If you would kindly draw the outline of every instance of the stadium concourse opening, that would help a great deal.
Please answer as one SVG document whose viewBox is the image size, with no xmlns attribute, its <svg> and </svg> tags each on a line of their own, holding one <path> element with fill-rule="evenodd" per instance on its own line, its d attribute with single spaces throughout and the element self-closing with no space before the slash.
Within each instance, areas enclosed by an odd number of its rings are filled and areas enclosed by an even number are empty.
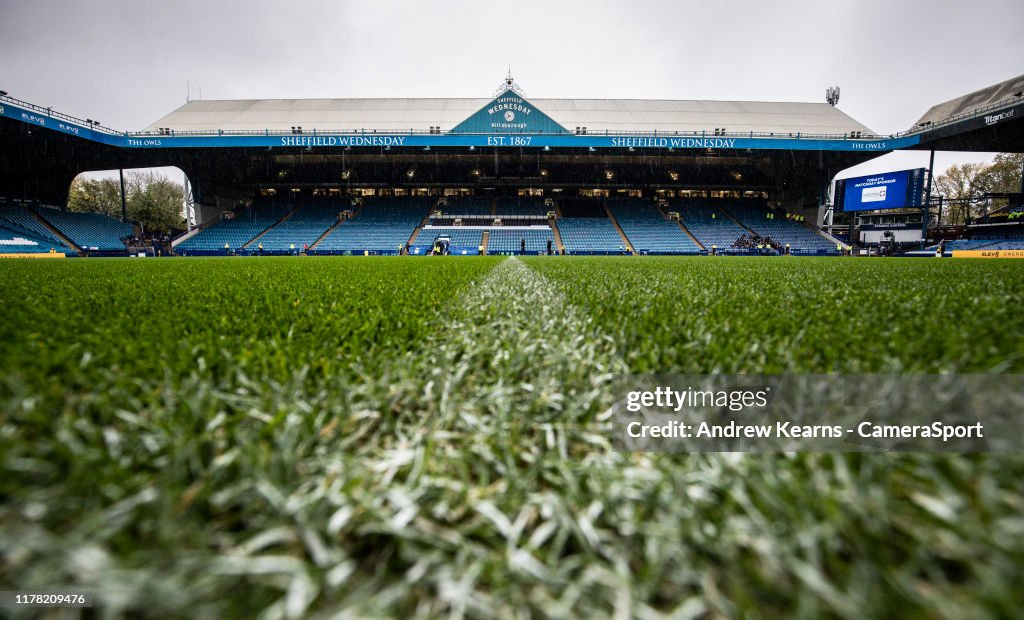
<svg viewBox="0 0 1024 620">
<path fill-rule="evenodd" d="M 24 240 L 62 244 L 69 254 L 87 254 L 89 247 L 61 236 L 54 220 L 73 217 L 65 213 L 71 179 L 86 170 L 177 166 L 191 180 L 185 229 L 175 232 L 167 251 L 176 254 L 429 254 L 435 237 L 448 235 L 452 254 L 810 254 L 834 254 L 860 242 L 846 213 L 830 214 L 829 223 L 848 236 L 840 240 L 823 230 L 833 177 L 844 169 L 895 149 L 1014 150 L 1021 142 L 1020 78 L 933 108 L 907 131 L 882 137 L 836 108 L 834 98 L 822 103 L 529 99 L 509 76 L 495 97 L 478 99 L 384 99 L 191 101 L 137 132 L 118 131 L 4 95 L 0 100 L 0 198 L 4 215 L 0 251 L 23 251 Z M 124 233 L 112 219 L 110 235 Z M 110 247 L 106 252 L 127 253 L 129 248 Z"/>
</svg>

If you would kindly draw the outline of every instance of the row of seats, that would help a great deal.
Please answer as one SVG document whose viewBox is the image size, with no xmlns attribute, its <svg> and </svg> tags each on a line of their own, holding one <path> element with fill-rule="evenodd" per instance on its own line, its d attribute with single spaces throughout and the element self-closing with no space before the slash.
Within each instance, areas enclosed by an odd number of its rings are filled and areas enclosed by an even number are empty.
<svg viewBox="0 0 1024 620">
<path fill-rule="evenodd" d="M 445 217 L 458 216 L 467 216 L 473 218 L 483 218 L 500 217 L 505 219 L 530 217 L 532 218 L 545 217 L 550 209 L 544 204 L 543 198 L 531 197 L 517 197 L 500 197 L 493 199 L 485 197 L 450 197 L 446 199 L 447 204 L 438 206 L 432 211 L 441 211 Z"/>
<path fill-rule="evenodd" d="M 52 250 L 66 254 L 74 252 L 62 244 L 56 244 L 5 226 L 0 226 L 0 254 L 45 253 Z"/>
<path fill-rule="evenodd" d="M 36 211 L 41 216 L 63 235 L 82 249 L 98 251 L 126 251 L 124 239 L 134 234 L 134 227 L 129 223 L 120 221 L 99 213 L 81 213 L 43 207 Z"/>
<path fill-rule="evenodd" d="M 674 222 L 667 219 L 656 205 L 649 201 L 633 200 L 608 200 L 608 206 L 623 232 L 636 252 L 686 254 L 698 254 L 701 250 L 686 233 Z"/>
<path fill-rule="evenodd" d="M 963 250 L 1020 250 L 1024 249 L 1024 238 L 1004 237 L 977 237 L 973 239 L 963 239 L 944 242 L 943 247 L 944 251 Z M 929 249 L 933 250 L 937 249 L 937 245 L 933 245 Z"/>
<path fill-rule="evenodd" d="M 338 222 L 341 212 L 352 208 L 348 201 L 329 202 L 305 204 L 296 209 L 289 217 L 272 228 L 256 240 L 256 245 L 262 244 L 265 252 L 276 253 L 302 250 L 314 244 L 327 230 Z M 251 243 L 249 249 L 253 249 Z"/>
<path fill-rule="evenodd" d="M 488 235 L 487 254 L 519 254 L 522 250 L 525 243 L 525 253 L 532 254 L 547 253 L 549 240 L 553 251 L 557 250 L 554 241 L 553 231 L 547 227 L 517 228 L 492 227 L 487 229 Z M 478 228 L 432 226 L 421 230 L 414 242 L 415 245 L 431 245 L 438 236 L 447 235 L 451 238 L 452 246 L 478 248 L 482 243 L 484 229 Z"/>
<path fill-rule="evenodd" d="M 210 252 L 224 250 L 225 246 L 232 251 L 237 250 L 266 230 L 291 210 L 291 205 L 260 205 L 247 208 L 204 229 L 174 247 L 177 251 L 185 253 L 196 251 Z"/>
<path fill-rule="evenodd" d="M 11 233 L 20 234 L 27 238 L 42 241 L 50 247 L 60 250 L 61 248 L 68 249 L 65 244 L 42 223 L 37 218 L 29 208 L 21 205 L 4 203 L 0 205 L 0 224 Z"/>
<path fill-rule="evenodd" d="M 500 197 L 495 199 L 495 203 L 496 213 L 500 216 L 524 216 L 545 217 L 550 209 L 544 204 L 543 198 L 522 196 L 514 197 Z"/>
<path fill-rule="evenodd" d="M 446 198 L 447 205 L 439 205 L 435 208 L 446 215 L 465 216 L 488 217 L 492 215 L 492 206 L 490 198 L 469 196 L 465 197 L 453 197 Z"/>
<path fill-rule="evenodd" d="M 432 204 L 432 199 L 419 197 L 379 197 L 365 200 L 355 217 L 335 227 L 313 250 L 318 253 L 351 252 L 397 253 L 398 249 L 406 244 L 427 213 Z"/>
<path fill-rule="evenodd" d="M 450 237 L 452 245 L 466 247 L 477 248 L 481 245 L 482 241 L 483 230 L 476 228 L 433 226 L 421 229 L 413 244 L 426 245 L 433 244 L 434 240 L 439 236 L 446 235 Z"/>
<path fill-rule="evenodd" d="M 676 199 L 669 202 L 668 212 L 679 212 L 682 224 L 708 251 L 715 247 L 720 250 L 731 247 L 736 240 L 749 232 L 734 221 L 724 212 L 716 206 L 716 201 L 687 199 Z"/>
<path fill-rule="evenodd" d="M 527 229 L 514 229 L 494 228 L 490 230 L 487 250 L 489 254 L 510 254 L 520 252 L 524 241 L 527 254 L 547 253 L 548 244 L 550 240 L 553 252 L 557 250 L 554 240 L 553 231 L 549 228 L 538 227 Z"/>
<path fill-rule="evenodd" d="M 796 221 L 786 219 L 784 213 L 769 210 L 764 200 L 746 199 L 726 201 L 722 206 L 745 226 L 763 237 L 768 237 L 783 246 L 789 243 L 791 251 L 816 253 L 825 252 L 836 253 L 835 244 Z"/>
<path fill-rule="evenodd" d="M 624 251 L 625 247 L 624 241 L 610 220 L 606 217 L 565 217 L 558 220 L 558 226 L 561 239 L 566 251 L 570 253 L 614 253 Z"/>
</svg>

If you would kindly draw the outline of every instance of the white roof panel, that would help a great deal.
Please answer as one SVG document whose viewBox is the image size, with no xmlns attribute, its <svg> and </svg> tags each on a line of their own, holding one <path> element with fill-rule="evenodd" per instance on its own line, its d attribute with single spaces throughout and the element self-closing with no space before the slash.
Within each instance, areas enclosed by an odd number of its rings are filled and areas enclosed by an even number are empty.
<svg viewBox="0 0 1024 620">
<path fill-rule="evenodd" d="M 529 99 L 530 103 L 571 132 L 577 127 L 587 127 L 588 133 L 687 132 L 724 128 L 727 132 L 842 134 L 856 131 L 871 134 L 870 130 L 841 111 L 825 103 L 612 99 Z M 428 131 L 431 126 L 448 131 L 492 101 L 488 98 L 470 99 L 384 99 L 204 100 L 191 101 L 147 127 L 146 131 L 168 128 L 177 131 L 289 131 L 294 126 L 301 126 L 304 131 Z"/>
</svg>

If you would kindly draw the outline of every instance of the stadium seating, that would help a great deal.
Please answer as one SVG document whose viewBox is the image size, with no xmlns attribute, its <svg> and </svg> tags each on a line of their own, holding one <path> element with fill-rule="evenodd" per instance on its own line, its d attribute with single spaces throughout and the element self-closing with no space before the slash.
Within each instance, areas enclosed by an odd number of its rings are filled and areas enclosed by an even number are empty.
<svg viewBox="0 0 1024 620">
<path fill-rule="evenodd" d="M 432 202 L 431 198 L 413 197 L 381 197 L 379 198 L 367 198 L 355 217 L 335 227 L 314 249 L 314 253 L 357 253 L 368 252 L 382 254 L 395 254 L 400 246 L 405 245 L 416 228 L 427 214 Z"/>
<path fill-rule="evenodd" d="M 559 209 L 563 218 L 606 218 L 603 200 L 590 198 L 563 198 L 558 201 Z"/>
<path fill-rule="evenodd" d="M 292 205 L 260 205 L 247 208 L 235 213 L 233 217 L 223 219 L 175 246 L 176 252 L 184 254 L 200 254 L 223 253 L 226 244 L 232 251 L 236 251 L 273 225 L 291 210 Z"/>
<path fill-rule="evenodd" d="M 306 204 L 298 208 L 286 219 L 267 231 L 246 249 L 253 251 L 253 245 L 263 244 L 264 253 L 275 254 L 288 253 L 292 251 L 292 245 L 297 253 L 305 247 L 313 245 L 329 228 L 337 223 L 340 211 L 352 208 L 348 200 L 329 201 Z"/>
<path fill-rule="evenodd" d="M 782 211 L 770 211 L 762 199 L 724 200 L 722 206 L 746 227 L 763 237 L 767 237 L 784 247 L 788 242 L 792 254 L 836 254 L 836 249 L 834 243 L 811 230 L 802 224 L 786 218 Z M 769 218 L 769 213 L 775 217 Z"/>
<path fill-rule="evenodd" d="M 4 226 L 0 226 L 0 254 L 11 253 L 47 253 L 51 248 L 61 252 L 65 252 L 65 246 L 56 247 L 52 244 L 44 240 L 30 236 L 18 231 L 13 230 Z"/>
<path fill-rule="evenodd" d="M 496 212 L 498 216 L 522 216 L 545 217 L 550 209 L 544 204 L 544 199 L 537 197 L 517 196 L 513 197 L 500 197 L 496 199 Z"/>
<path fill-rule="evenodd" d="M 134 229 L 132 225 L 98 213 L 78 213 L 43 207 L 35 211 L 62 234 L 83 250 L 104 251 L 126 251 L 125 238 L 134 235 Z"/>
<path fill-rule="evenodd" d="M 669 202 L 668 212 L 676 211 L 680 213 L 681 220 L 687 229 L 709 251 L 716 245 L 718 253 L 727 253 L 737 239 L 744 234 L 750 234 L 747 230 L 740 226 L 716 206 L 717 201 L 713 199 L 676 199 Z"/>
<path fill-rule="evenodd" d="M 946 253 L 956 250 L 1024 250 L 1024 235 L 1016 234 L 981 233 L 976 235 L 971 239 L 963 239 L 943 242 L 943 248 Z M 932 245 L 926 249 L 933 251 L 937 250 L 937 245 Z"/>
<path fill-rule="evenodd" d="M 13 204 L 0 204 L 0 224 L 10 236 L 4 238 L 10 240 L 17 236 L 37 243 L 47 251 L 51 248 L 66 254 L 77 254 L 77 250 L 68 247 L 44 225 L 37 218 L 27 207 Z M 13 245 L 4 247 L 0 251 L 7 252 L 19 252 L 23 250 L 14 250 Z M 29 245 L 30 248 L 35 246 Z"/>
<path fill-rule="evenodd" d="M 625 249 L 625 243 L 612 223 L 607 217 L 568 217 L 558 220 L 558 226 L 562 242 L 567 252 L 576 254 L 599 253 L 622 253 Z"/>
<path fill-rule="evenodd" d="M 452 227 L 438 226 L 431 226 L 420 231 L 414 243 L 420 245 L 431 245 L 436 237 L 443 235 L 448 235 L 451 239 L 451 245 L 456 247 L 472 249 L 475 254 L 482 242 L 482 238 L 484 230 L 480 228 L 470 228 L 459 226 Z"/>
<path fill-rule="evenodd" d="M 469 196 L 467 197 L 457 197 L 454 196 L 446 198 L 448 204 L 436 207 L 436 210 L 440 210 L 445 216 L 466 217 L 464 216 L 489 218 L 492 214 L 492 202 L 490 198 Z"/>
<path fill-rule="evenodd" d="M 517 254 L 521 252 L 522 241 L 526 240 L 526 254 L 538 254 L 547 252 L 547 242 L 551 241 L 553 251 L 557 249 L 554 242 L 553 232 L 550 228 L 538 227 L 530 228 L 490 228 L 487 254 Z"/>
<path fill-rule="evenodd" d="M 648 200 L 634 199 L 617 199 L 608 201 L 608 206 L 635 251 L 639 253 L 670 254 L 698 254 L 701 250 L 676 223 L 666 219 L 658 207 Z"/>
</svg>

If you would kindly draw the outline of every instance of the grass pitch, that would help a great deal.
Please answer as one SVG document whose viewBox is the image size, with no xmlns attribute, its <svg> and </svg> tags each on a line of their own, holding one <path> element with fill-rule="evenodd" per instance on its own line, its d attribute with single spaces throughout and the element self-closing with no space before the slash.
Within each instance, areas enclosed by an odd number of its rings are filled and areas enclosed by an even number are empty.
<svg viewBox="0 0 1024 620">
<path fill-rule="evenodd" d="M 601 413 L 611 401 L 610 378 L 623 372 L 1024 372 L 1024 269 L 1002 261 L 705 258 L 365 258 L 361 257 L 0 262 L 0 590 L 72 585 L 96 592 L 102 613 L 190 617 L 408 616 L 867 617 L 1009 617 L 1020 609 L 1024 587 L 1024 459 L 1019 455 L 770 454 L 639 455 L 614 453 Z"/>
</svg>

